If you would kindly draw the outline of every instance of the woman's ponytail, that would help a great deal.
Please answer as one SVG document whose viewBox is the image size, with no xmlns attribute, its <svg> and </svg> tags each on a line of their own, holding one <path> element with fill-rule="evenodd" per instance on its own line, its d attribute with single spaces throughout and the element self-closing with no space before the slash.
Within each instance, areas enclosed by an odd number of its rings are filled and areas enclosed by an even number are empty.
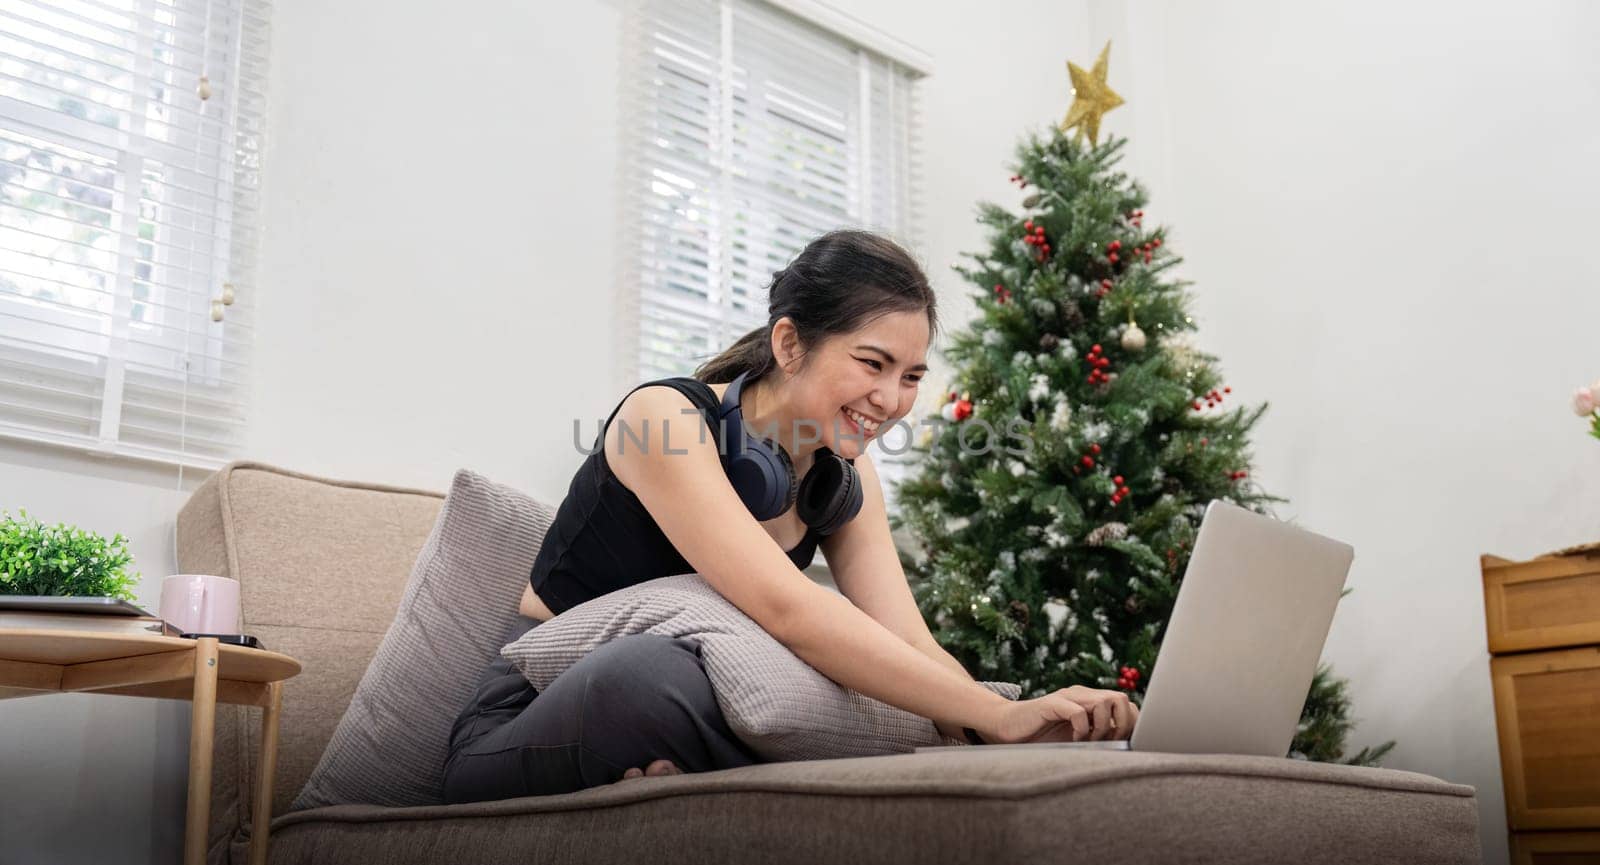
<svg viewBox="0 0 1600 865">
<path fill-rule="evenodd" d="M 760 378 L 775 366 L 775 358 L 771 349 L 771 324 L 752 330 L 715 358 L 700 366 L 694 373 L 694 378 L 709 384 L 730 382 L 741 373 L 749 371 L 750 382 Z"/>
</svg>

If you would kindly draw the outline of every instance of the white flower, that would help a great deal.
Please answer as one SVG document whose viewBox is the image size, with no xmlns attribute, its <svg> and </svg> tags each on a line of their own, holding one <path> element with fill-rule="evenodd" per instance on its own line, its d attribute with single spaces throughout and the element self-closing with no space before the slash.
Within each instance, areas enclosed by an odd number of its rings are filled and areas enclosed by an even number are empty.
<svg viewBox="0 0 1600 865">
<path fill-rule="evenodd" d="M 1007 571 L 1011 571 L 1015 569 L 1016 557 L 1012 551 L 1007 550 L 1001 552 L 998 557 L 1002 568 Z"/>
<path fill-rule="evenodd" d="M 1013 475 L 1019 477 L 1025 474 L 1027 470 L 1025 465 L 1017 459 L 1011 459 L 1006 462 L 1009 469 Z"/>
<path fill-rule="evenodd" d="M 991 329 L 985 331 L 982 337 L 982 342 L 984 345 L 993 346 L 999 345 L 1003 340 L 1002 336 L 997 330 Z"/>
<path fill-rule="evenodd" d="M 970 519 L 965 516 L 959 516 L 946 521 L 945 526 L 945 530 L 951 533 L 965 529 L 970 525 Z"/>
<path fill-rule="evenodd" d="M 1052 317 L 1055 313 L 1056 307 L 1052 302 L 1043 298 L 1036 297 L 1030 300 L 1030 305 L 1038 316 L 1042 318 Z"/>
<path fill-rule="evenodd" d="M 1045 538 L 1046 544 L 1052 548 L 1059 548 L 1067 546 L 1071 540 L 1069 536 L 1061 532 L 1052 524 L 1045 529 Z"/>
<path fill-rule="evenodd" d="M 1050 393 L 1050 384 L 1049 377 L 1044 373 L 1035 373 L 1031 379 L 1031 385 L 1028 394 L 1031 403 L 1041 403 Z"/>
<path fill-rule="evenodd" d="M 1020 559 L 1026 562 L 1034 562 L 1041 561 L 1047 558 L 1048 554 L 1045 549 L 1036 546 L 1032 546 L 1022 552 Z M 1037 534 L 1038 526 L 1029 526 L 1030 534 Z"/>
<path fill-rule="evenodd" d="M 1072 410 L 1065 397 L 1059 397 L 1055 403 L 1055 407 L 1049 422 L 1052 429 L 1059 431 L 1065 431 L 1069 427 L 1072 417 Z"/>
</svg>

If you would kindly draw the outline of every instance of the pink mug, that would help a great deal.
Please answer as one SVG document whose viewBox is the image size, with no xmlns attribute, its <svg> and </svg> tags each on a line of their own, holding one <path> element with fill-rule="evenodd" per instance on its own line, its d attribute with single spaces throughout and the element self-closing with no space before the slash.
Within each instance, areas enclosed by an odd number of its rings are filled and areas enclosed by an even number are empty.
<svg viewBox="0 0 1600 865">
<path fill-rule="evenodd" d="M 181 574 L 165 577 L 162 583 L 159 607 L 159 617 L 183 633 L 236 634 L 240 632 L 240 587 L 237 580 L 220 576 L 197 574 Z"/>
</svg>

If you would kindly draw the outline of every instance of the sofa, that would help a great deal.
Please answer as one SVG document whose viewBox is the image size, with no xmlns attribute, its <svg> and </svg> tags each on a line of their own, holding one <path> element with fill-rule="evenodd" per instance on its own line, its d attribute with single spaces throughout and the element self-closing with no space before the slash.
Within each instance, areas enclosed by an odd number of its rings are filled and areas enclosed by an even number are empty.
<svg viewBox="0 0 1600 865">
<path fill-rule="evenodd" d="M 1480 863 L 1475 789 L 1418 773 L 1260 757 L 971 746 L 945 751 L 754 765 L 730 770 L 637 779 L 568 794 L 456 805 L 397 807 L 351 804 L 291 810 L 291 803 L 317 764 L 393 617 L 413 565 L 445 500 L 441 492 L 323 478 L 260 463 L 235 461 L 215 473 L 193 492 L 177 517 L 178 570 L 229 576 L 241 582 L 243 630 L 303 662 L 304 672 L 284 684 L 270 851 L 271 863 L 566 863 L 654 862 L 1095 863 Z M 259 710 L 219 705 L 209 852 L 210 863 L 244 863 L 249 840 Z"/>
</svg>

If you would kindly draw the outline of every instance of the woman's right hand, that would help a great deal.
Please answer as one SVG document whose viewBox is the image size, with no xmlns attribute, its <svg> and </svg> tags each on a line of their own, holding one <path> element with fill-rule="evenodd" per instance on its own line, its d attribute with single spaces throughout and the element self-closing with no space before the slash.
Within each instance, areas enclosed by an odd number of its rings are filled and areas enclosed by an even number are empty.
<svg viewBox="0 0 1600 865">
<path fill-rule="evenodd" d="M 977 730 L 986 743 L 1005 744 L 1060 741 L 1065 742 L 1130 738 L 1140 712 L 1124 692 L 1071 686 L 1032 700 L 1010 701 L 999 708 L 986 727 Z"/>
</svg>

